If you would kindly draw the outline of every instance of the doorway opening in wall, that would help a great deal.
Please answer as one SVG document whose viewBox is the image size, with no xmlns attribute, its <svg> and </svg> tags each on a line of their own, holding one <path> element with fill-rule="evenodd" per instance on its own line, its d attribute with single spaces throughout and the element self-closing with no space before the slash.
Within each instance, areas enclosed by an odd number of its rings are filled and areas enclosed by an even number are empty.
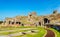
<svg viewBox="0 0 60 37">
<path fill-rule="evenodd" d="M 41 22 L 39 22 L 39 26 L 41 26 Z"/>
<path fill-rule="evenodd" d="M 21 22 L 16 22 L 16 24 L 21 24 Z"/>
<path fill-rule="evenodd" d="M 51 21 L 46 18 L 44 18 L 44 24 L 49 23 L 51 23 L 49 22 Z"/>
<path fill-rule="evenodd" d="M 11 21 L 9 21 L 9 24 L 11 24 Z"/>
</svg>

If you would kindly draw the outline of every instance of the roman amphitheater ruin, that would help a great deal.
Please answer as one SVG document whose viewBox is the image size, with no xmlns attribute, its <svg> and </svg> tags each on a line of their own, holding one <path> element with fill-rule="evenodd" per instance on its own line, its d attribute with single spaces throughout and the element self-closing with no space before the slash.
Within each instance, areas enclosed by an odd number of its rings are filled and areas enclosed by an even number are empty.
<svg viewBox="0 0 60 37">
<path fill-rule="evenodd" d="M 4 23 L 3 21 L 3 25 L 14 25 L 27 26 L 36 26 L 34 25 L 38 26 L 36 25 L 40 26 L 44 26 L 44 24 L 51 23 L 51 24 L 54 23 L 60 22 L 60 12 L 59 14 L 56 10 L 54 11 L 53 12 L 53 13 L 49 15 L 41 16 L 37 16 L 36 12 L 29 13 L 28 16 L 18 16 L 11 18 L 5 18 Z"/>
</svg>

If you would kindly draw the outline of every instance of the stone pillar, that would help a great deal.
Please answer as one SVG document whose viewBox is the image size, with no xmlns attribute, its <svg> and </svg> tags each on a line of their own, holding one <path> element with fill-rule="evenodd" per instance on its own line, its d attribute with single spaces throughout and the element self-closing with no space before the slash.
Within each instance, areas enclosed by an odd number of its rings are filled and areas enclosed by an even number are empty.
<svg viewBox="0 0 60 37">
<path fill-rule="evenodd" d="M 41 25 L 42 27 L 44 24 L 43 18 L 40 19 Z"/>
</svg>

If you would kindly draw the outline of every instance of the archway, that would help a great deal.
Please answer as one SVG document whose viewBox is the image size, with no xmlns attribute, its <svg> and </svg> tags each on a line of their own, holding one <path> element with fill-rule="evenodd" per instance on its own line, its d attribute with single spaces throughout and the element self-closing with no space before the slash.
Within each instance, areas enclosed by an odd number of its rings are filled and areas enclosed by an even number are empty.
<svg viewBox="0 0 60 37">
<path fill-rule="evenodd" d="M 14 23 L 15 22 L 12 22 L 12 26 Z"/>
<path fill-rule="evenodd" d="M 39 22 L 39 26 L 41 26 L 41 22 Z"/>
<path fill-rule="evenodd" d="M 9 24 L 11 24 L 11 21 L 9 21 Z"/>
<path fill-rule="evenodd" d="M 49 23 L 51 23 L 49 22 L 51 21 L 46 18 L 44 18 L 44 24 Z"/>
<path fill-rule="evenodd" d="M 16 22 L 16 24 L 21 24 L 21 22 Z"/>
</svg>

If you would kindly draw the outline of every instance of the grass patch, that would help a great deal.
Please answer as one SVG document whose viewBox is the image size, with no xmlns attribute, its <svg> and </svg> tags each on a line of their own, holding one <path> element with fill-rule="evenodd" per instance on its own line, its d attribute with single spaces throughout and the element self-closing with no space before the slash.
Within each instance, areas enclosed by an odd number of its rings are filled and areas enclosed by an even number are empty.
<svg viewBox="0 0 60 37">
<path fill-rule="evenodd" d="M 31 29 L 26 30 L 19 30 L 21 29 L 25 29 L 23 28 L 18 28 L 20 27 L 15 28 L 11 28 L 7 27 L 9 28 L 2 28 L 0 31 L 0 35 L 6 35 L 15 33 L 24 32 L 31 30 Z M 9 31 L 9 29 L 12 30 L 14 31 Z M 36 30 L 34 29 L 32 29 L 32 30 Z M 28 28 L 27 26 L 26 28 Z M 8 30 L 7 31 L 7 29 L 8 29 Z"/>
<path fill-rule="evenodd" d="M 43 37 L 46 32 L 47 31 L 43 28 L 39 27 L 37 27 L 37 30 L 39 30 L 39 32 L 35 34 L 34 35 L 30 34 L 23 35 L 23 36 L 30 37 Z M 17 37 L 22 37 L 22 34 L 21 36 L 14 36 Z"/>
<path fill-rule="evenodd" d="M 0 33 L 0 35 L 7 35 L 11 33 L 8 32 L 4 32 Z"/>
</svg>

